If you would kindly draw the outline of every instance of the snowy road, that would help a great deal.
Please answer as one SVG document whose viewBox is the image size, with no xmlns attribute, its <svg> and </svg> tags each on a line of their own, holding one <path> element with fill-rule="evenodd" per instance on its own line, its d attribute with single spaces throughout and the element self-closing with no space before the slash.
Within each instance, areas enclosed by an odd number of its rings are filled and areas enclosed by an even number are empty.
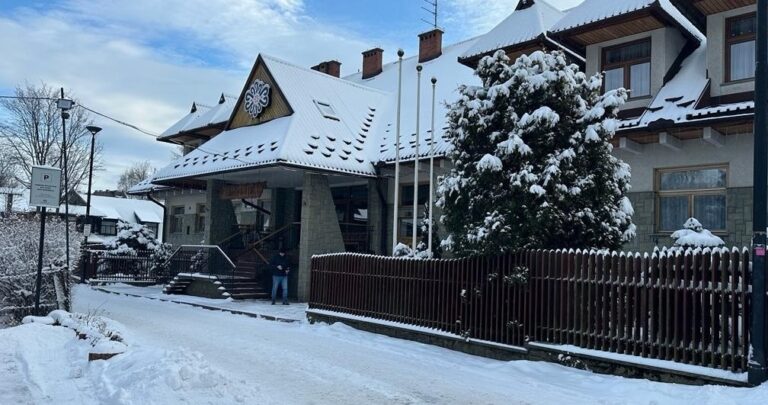
<svg viewBox="0 0 768 405">
<path fill-rule="evenodd" d="M 243 390 L 229 393 L 244 403 L 337 404 L 379 404 L 513 404 L 517 403 L 546 404 L 664 404 L 668 403 L 725 404 L 755 403 L 755 399 L 768 397 L 768 386 L 752 389 L 739 389 L 713 386 L 692 387 L 598 375 L 552 364 L 522 361 L 504 362 L 472 356 L 435 347 L 358 331 L 342 325 L 288 324 L 250 318 L 175 304 L 103 293 L 79 286 L 75 291 L 74 310 L 80 312 L 103 311 L 103 315 L 122 323 L 126 327 L 125 335 L 133 350 L 162 349 L 169 351 L 196 352 L 228 381 L 227 390 Z M 185 398 L 178 392 L 184 403 L 199 403 L 193 398 Z"/>
</svg>

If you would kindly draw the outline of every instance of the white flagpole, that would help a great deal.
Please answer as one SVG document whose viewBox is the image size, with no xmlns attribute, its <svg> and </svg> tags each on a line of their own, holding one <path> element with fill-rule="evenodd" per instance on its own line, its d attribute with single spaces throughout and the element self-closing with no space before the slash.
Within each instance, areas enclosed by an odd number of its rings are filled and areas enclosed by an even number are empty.
<svg viewBox="0 0 768 405">
<path fill-rule="evenodd" d="M 428 222 L 429 220 L 428 231 L 428 249 L 429 255 L 431 258 L 433 252 L 432 248 L 433 242 L 432 236 L 433 232 L 433 218 L 434 196 L 434 188 L 433 184 L 434 180 L 434 147 L 435 125 L 435 101 L 436 85 L 437 79 L 433 77 L 431 78 L 432 88 L 432 105 L 431 124 L 430 147 L 430 157 L 429 164 L 430 168 L 429 175 L 430 176 L 429 183 L 429 199 L 428 203 L 429 215 Z"/>
<path fill-rule="evenodd" d="M 400 149 L 401 104 L 402 82 L 402 62 L 404 54 L 403 50 L 399 49 L 397 53 L 399 58 L 398 67 L 399 70 L 398 75 L 397 110 L 396 121 L 396 134 L 395 157 L 394 204 L 392 236 L 392 252 L 393 255 L 398 242 L 398 209 L 400 201 L 399 200 L 399 189 L 400 179 L 399 181 Z"/>
<path fill-rule="evenodd" d="M 412 249 L 415 254 L 417 244 L 418 214 L 418 198 L 419 176 L 419 156 L 420 124 L 420 84 L 422 67 L 420 64 L 416 66 L 417 72 L 416 111 L 415 145 L 414 170 L 414 181 L 413 204 Z"/>
</svg>

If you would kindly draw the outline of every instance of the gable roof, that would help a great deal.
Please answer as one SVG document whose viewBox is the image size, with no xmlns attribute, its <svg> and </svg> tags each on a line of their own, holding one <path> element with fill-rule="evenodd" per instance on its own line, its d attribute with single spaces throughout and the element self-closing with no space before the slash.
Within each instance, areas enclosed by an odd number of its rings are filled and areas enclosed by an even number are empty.
<svg viewBox="0 0 768 405">
<path fill-rule="evenodd" d="M 543 37 L 550 28 L 566 14 L 543 0 L 529 0 L 533 3 L 523 9 L 520 2 L 512 13 L 487 33 L 478 38 L 474 45 L 461 55 L 460 59 L 464 60 L 490 53 L 496 50 L 523 44 Z"/>
<path fill-rule="evenodd" d="M 374 133 L 378 132 L 381 121 L 380 117 L 387 106 L 387 93 L 301 67 L 267 55 L 260 55 L 256 63 L 262 65 L 274 79 L 275 83 L 290 105 L 293 113 L 258 125 L 244 126 L 225 131 L 188 154 L 179 158 L 155 174 L 153 181 L 163 181 L 192 177 L 204 174 L 223 172 L 276 164 L 283 164 L 371 176 L 376 172 L 369 158 L 375 147 Z M 317 103 L 328 104 L 333 112 L 330 117 L 323 114 Z"/>
<path fill-rule="evenodd" d="M 147 222 L 162 223 L 163 213 L 163 208 L 149 200 L 130 199 L 92 195 L 90 215 L 106 219 L 121 220 L 132 223 Z"/>
</svg>

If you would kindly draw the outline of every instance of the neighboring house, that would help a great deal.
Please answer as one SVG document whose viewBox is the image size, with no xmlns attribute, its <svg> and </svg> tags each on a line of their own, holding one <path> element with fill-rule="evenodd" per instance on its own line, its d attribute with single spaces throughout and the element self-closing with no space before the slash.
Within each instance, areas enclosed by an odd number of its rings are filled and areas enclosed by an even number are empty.
<svg viewBox="0 0 768 405">
<path fill-rule="evenodd" d="M 696 216 L 703 224 L 731 244 L 748 244 L 751 227 L 752 129 L 755 1 L 591 0 L 562 13 L 542 0 L 520 0 L 510 16 L 485 35 L 444 47 L 440 29 L 419 34 L 419 54 L 403 59 L 399 202 L 395 200 L 394 167 L 398 77 L 398 62 L 383 64 L 383 49 L 375 48 L 364 52 L 361 72 L 340 79 L 340 62 L 328 61 L 308 69 L 263 54 L 258 57 L 237 98 L 222 94 L 212 108 L 195 102 L 189 114 L 168 129 L 159 140 L 184 146 L 186 153 L 128 192 L 166 200 L 167 239 L 174 242 L 220 244 L 242 229 L 276 231 L 300 226 L 300 236 L 283 242 L 299 257 L 298 298 L 307 299 L 310 255 L 347 250 L 391 253 L 393 207 L 398 203 L 398 241 L 410 243 L 414 194 L 413 171 L 417 147 L 420 160 L 419 205 L 428 198 L 428 156 L 430 149 L 431 77 L 436 77 L 436 177 L 451 168 L 444 156 L 451 146 L 444 137 L 446 102 L 455 101 L 459 84 L 479 84 L 472 71 L 481 57 L 502 49 L 513 58 L 540 49 L 560 49 L 590 74 L 605 72 L 605 89 L 628 87 L 631 96 L 620 114 L 622 120 L 614 152 L 633 167 L 632 192 L 638 235 L 626 248 L 646 251 L 658 243 L 668 244 L 670 232 L 681 227 L 689 216 Z M 422 64 L 420 125 L 416 142 L 416 66 Z"/>
<path fill-rule="evenodd" d="M 136 223 L 144 225 L 158 236 L 158 240 L 162 240 L 163 222 L 163 207 L 155 202 L 146 200 L 91 195 L 90 222 L 92 226 L 92 230 L 87 242 L 94 244 L 105 244 L 114 239 L 117 234 L 117 225 L 120 220 L 130 223 Z M 87 196 L 79 193 L 71 193 L 69 211 L 71 216 L 85 218 Z M 60 208 L 60 213 L 64 212 L 63 204 Z M 80 223 L 86 223 L 81 218 Z"/>
</svg>

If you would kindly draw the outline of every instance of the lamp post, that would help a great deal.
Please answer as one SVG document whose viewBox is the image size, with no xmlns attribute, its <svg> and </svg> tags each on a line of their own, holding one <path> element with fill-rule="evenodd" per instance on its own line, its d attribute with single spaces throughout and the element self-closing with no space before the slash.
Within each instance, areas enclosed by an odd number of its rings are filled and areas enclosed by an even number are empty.
<svg viewBox="0 0 768 405">
<path fill-rule="evenodd" d="M 85 218 L 88 228 L 87 232 L 84 231 L 84 245 L 87 245 L 87 240 L 88 236 L 92 230 L 92 225 L 90 217 L 91 197 L 92 178 L 95 143 L 95 135 L 103 129 L 96 126 L 87 126 L 86 128 L 92 135 L 90 151 L 89 170 L 86 211 Z M 82 275 L 80 280 L 81 284 L 85 282 L 85 262 L 83 262 L 83 266 Z"/>
<path fill-rule="evenodd" d="M 752 293 L 751 297 L 752 311 L 750 323 L 751 346 L 748 370 L 748 379 L 750 384 L 757 386 L 768 379 L 768 332 L 766 324 L 766 232 L 768 209 L 768 148 L 768 80 L 768 0 L 757 0 L 756 65 L 754 140 L 754 171 L 752 265 Z"/>
<path fill-rule="evenodd" d="M 69 190 L 68 185 L 68 173 L 67 150 L 68 149 L 66 135 L 66 121 L 70 116 L 68 111 L 75 105 L 73 100 L 64 98 L 64 90 L 62 86 L 60 90 L 60 99 L 57 100 L 57 108 L 61 109 L 62 127 L 62 150 L 61 150 L 63 162 L 62 168 L 63 172 L 64 184 L 65 221 L 65 253 L 67 270 L 70 271 L 69 230 L 69 213 L 68 194 Z"/>
</svg>

